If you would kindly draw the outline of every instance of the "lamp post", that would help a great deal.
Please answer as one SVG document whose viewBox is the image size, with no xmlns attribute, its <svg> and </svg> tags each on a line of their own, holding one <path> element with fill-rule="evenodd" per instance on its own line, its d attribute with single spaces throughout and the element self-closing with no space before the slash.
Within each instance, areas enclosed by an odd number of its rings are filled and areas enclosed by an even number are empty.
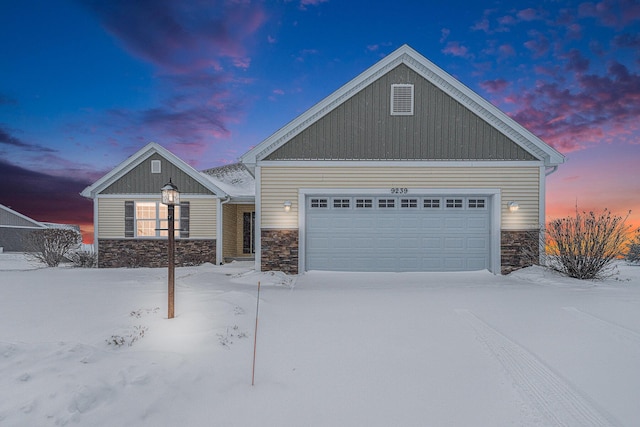
<svg viewBox="0 0 640 427">
<path fill-rule="evenodd" d="M 174 309 L 175 269 L 175 260 L 174 256 L 175 250 L 175 224 L 174 219 L 175 205 L 180 203 L 179 198 L 180 194 L 177 187 L 170 181 L 161 188 L 162 199 L 162 203 L 168 206 L 168 291 L 168 319 L 174 318 Z"/>
</svg>

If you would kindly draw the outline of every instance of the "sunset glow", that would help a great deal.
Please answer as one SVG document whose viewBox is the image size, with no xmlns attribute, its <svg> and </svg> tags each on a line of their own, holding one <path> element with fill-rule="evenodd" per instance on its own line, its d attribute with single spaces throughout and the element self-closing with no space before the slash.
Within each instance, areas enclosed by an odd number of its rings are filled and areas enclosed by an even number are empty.
<svg viewBox="0 0 640 427">
<path fill-rule="evenodd" d="M 497 1 L 488 6 L 480 2 L 456 0 L 437 5 L 403 0 L 391 2 L 316 0 L 218 2 L 113 0 L 104 3 L 85 0 L 53 2 L 26 1 L 4 3 L 0 21 L 1 48 L 0 96 L 0 203 L 40 221 L 80 224 L 87 243 L 93 240 L 93 204 L 78 193 L 151 140 L 161 144 L 196 168 L 203 169 L 237 161 L 238 157 L 402 44 L 408 44 L 567 156 L 567 162 L 547 178 L 547 219 L 606 208 L 621 216 L 632 210 L 628 223 L 640 228 L 640 2 L 636 0 L 572 1 Z"/>
</svg>

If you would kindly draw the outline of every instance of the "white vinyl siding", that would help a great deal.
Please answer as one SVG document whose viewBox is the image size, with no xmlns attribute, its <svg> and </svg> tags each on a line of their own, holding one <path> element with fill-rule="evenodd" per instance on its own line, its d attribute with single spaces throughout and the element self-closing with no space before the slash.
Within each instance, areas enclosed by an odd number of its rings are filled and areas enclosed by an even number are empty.
<svg viewBox="0 0 640 427">
<path fill-rule="evenodd" d="M 391 166 L 381 167 L 296 167 L 292 166 L 280 167 L 268 165 L 260 168 L 261 178 L 261 227 L 267 229 L 298 229 L 298 188 L 392 188 L 399 187 L 427 189 L 496 188 L 501 190 L 501 230 L 519 230 L 536 228 L 539 224 L 539 196 L 540 168 L 535 166 L 519 167 L 453 167 L 397 167 Z M 507 206 L 508 201 L 517 201 L 520 207 L 517 213 L 510 213 Z M 290 212 L 284 212 L 282 205 L 285 200 L 294 200 Z"/>
<path fill-rule="evenodd" d="M 111 239 L 117 239 L 124 238 L 125 229 L 124 220 L 125 215 L 124 208 L 125 201 L 131 201 L 150 202 L 154 200 L 150 198 L 140 198 L 136 199 L 135 195 L 118 198 L 104 198 L 98 197 L 98 215 L 97 224 L 98 230 L 97 234 L 98 238 Z M 201 198 L 190 199 L 182 195 L 181 200 L 190 202 L 190 239 L 209 239 L 216 238 L 216 199 L 199 199 Z"/>
</svg>

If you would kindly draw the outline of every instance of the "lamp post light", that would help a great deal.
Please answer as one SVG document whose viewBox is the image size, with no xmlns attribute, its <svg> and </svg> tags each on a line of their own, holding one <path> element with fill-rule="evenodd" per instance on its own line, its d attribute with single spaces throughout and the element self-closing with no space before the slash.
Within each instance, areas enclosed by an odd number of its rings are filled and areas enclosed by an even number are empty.
<svg viewBox="0 0 640 427">
<path fill-rule="evenodd" d="M 174 256 L 175 252 L 175 224 L 174 219 L 175 205 L 179 205 L 180 201 L 180 194 L 177 187 L 170 181 L 161 188 L 162 203 L 168 206 L 168 292 L 168 319 L 174 318 L 174 309 L 175 269 L 175 260 Z"/>
</svg>

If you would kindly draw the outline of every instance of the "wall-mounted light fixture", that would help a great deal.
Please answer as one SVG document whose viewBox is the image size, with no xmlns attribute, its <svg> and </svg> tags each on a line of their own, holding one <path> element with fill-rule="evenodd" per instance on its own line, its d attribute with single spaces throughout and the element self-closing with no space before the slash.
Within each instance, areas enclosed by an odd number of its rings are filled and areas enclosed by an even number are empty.
<svg viewBox="0 0 640 427">
<path fill-rule="evenodd" d="M 519 206 L 517 202 L 509 202 L 508 205 L 509 210 L 512 214 L 513 213 L 519 210 Z"/>
<path fill-rule="evenodd" d="M 289 212 L 291 208 L 292 204 L 291 201 L 287 200 L 283 203 L 284 210 L 285 212 Z"/>
</svg>

